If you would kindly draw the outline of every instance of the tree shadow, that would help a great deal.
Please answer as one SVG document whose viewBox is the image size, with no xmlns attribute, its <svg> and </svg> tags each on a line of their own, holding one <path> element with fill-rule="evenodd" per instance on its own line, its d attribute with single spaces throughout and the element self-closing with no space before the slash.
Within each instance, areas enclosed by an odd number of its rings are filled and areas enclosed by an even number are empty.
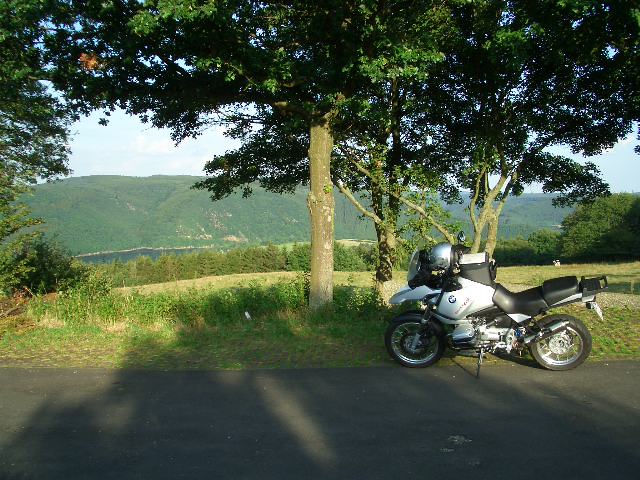
<svg viewBox="0 0 640 480">
<path fill-rule="evenodd" d="M 636 433 L 640 425 L 637 391 L 640 369 L 634 363 L 588 364 L 570 372 L 551 372 L 515 363 L 484 366 L 479 380 L 462 364 L 418 370 L 395 367 L 324 369 L 207 370 L 224 356 L 228 366 L 253 365 L 248 349 L 232 345 L 264 328 L 278 328 L 287 345 L 298 345 L 296 352 L 275 352 L 267 367 L 279 367 L 314 354 L 312 342 L 304 342 L 296 324 L 285 316 L 270 326 L 260 325 L 259 309 L 254 309 L 256 323 L 215 324 L 218 313 L 241 315 L 243 302 L 220 305 L 220 297 L 212 296 L 204 311 L 193 309 L 187 300 L 176 310 L 184 325 L 171 342 L 163 342 L 155 335 L 137 337 L 128 347 L 123 365 L 148 365 L 154 369 L 85 370 L 59 369 L 0 369 L 2 416 L 0 420 L 0 479 L 136 478 L 339 479 L 364 478 L 371 479 L 473 476 L 484 478 L 539 478 L 551 474 L 571 478 L 631 478 L 640 466 Z M 375 305 L 368 298 L 343 297 L 361 316 L 363 332 L 376 324 L 362 320 Z M 350 338 L 339 331 L 313 337 L 316 341 L 337 342 L 335 348 L 348 352 Z M 385 357 L 380 330 L 370 338 Z M 329 327 L 337 329 L 350 319 L 338 318 Z M 225 328 L 239 328 L 230 343 Z M 307 328 L 321 328 L 311 318 Z M 280 305 L 274 296 L 271 309 Z M 174 370 L 178 366 L 197 370 Z"/>
<path fill-rule="evenodd" d="M 459 373 L 459 367 L 434 367 L 424 370 L 389 368 L 211 371 L 1 369 L 3 417 L 0 423 L 0 479 L 32 478 L 60 479 L 77 478 L 268 478 L 428 478 L 472 475 L 482 478 L 538 478 L 552 474 L 567 478 L 632 478 L 640 464 L 637 448 L 638 410 L 637 385 L 640 371 L 634 364 L 618 363 L 607 367 L 595 363 L 567 373 L 550 372 L 512 364 L 484 367 L 480 380 Z M 156 355 L 169 355 L 161 348 Z"/>
</svg>

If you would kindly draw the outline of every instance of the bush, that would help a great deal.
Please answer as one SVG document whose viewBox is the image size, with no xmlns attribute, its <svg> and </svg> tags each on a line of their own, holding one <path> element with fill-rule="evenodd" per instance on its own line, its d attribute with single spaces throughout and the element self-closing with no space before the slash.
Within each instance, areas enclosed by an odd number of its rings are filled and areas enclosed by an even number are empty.
<svg viewBox="0 0 640 480">
<path fill-rule="evenodd" d="M 559 257 L 560 241 L 560 233 L 549 230 L 540 230 L 533 233 L 526 239 L 520 237 L 499 240 L 497 244 L 493 255 L 497 262 L 502 266 L 531 265 L 550 265 L 553 261 Z"/>
<path fill-rule="evenodd" d="M 47 240 L 42 235 L 34 235 L 22 242 L 21 247 L 5 257 L 7 263 L 2 267 L 11 273 L 11 281 L 0 285 L 0 289 L 9 292 L 23 290 L 28 290 L 35 294 L 41 294 L 63 290 L 72 287 L 83 280 L 89 270 L 86 266 L 72 258 L 69 253 L 58 244 Z"/>
</svg>

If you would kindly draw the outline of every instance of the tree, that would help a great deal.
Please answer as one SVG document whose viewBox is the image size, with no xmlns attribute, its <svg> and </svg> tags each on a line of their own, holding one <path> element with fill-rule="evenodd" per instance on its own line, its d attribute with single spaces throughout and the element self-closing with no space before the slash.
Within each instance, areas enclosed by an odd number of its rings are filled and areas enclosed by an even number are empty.
<svg viewBox="0 0 640 480">
<path fill-rule="evenodd" d="M 56 29 L 47 39 L 52 61 L 56 66 L 55 84 L 84 111 L 102 108 L 107 112 L 117 106 L 158 126 L 171 128 L 177 141 L 189 136 L 196 136 L 211 123 L 242 122 L 249 118 L 268 123 L 278 118 L 295 119 L 305 131 L 310 183 L 309 205 L 312 227 L 312 268 L 310 304 L 315 307 L 328 303 L 332 296 L 333 199 L 330 172 L 330 157 L 334 142 L 333 125 L 339 104 L 358 87 L 361 76 L 357 67 L 365 35 L 375 17 L 375 2 L 352 2 L 334 1 L 315 3 L 297 1 L 279 2 L 223 1 L 148 1 L 143 4 L 135 0 L 116 2 L 64 1 L 55 22 Z M 217 198 L 220 192 L 215 190 L 212 197 Z"/>
<path fill-rule="evenodd" d="M 68 150 L 66 145 L 70 115 L 64 104 L 50 92 L 41 42 L 46 28 L 42 22 L 40 3 L 11 0 L 7 0 L 0 4 L 0 289 L 9 290 L 17 286 L 30 269 L 27 252 L 35 236 L 33 232 L 26 234 L 21 233 L 24 228 L 36 225 L 40 221 L 29 218 L 29 211 L 23 206 L 15 202 L 38 179 L 48 179 L 69 173 L 67 162 Z"/>
<path fill-rule="evenodd" d="M 530 234 L 527 240 L 528 244 L 532 247 L 536 255 L 536 261 L 540 264 L 550 264 L 553 260 L 557 259 L 560 251 L 560 244 L 561 236 L 560 232 L 546 229 L 542 229 Z"/>
<path fill-rule="evenodd" d="M 453 6 L 451 20 L 456 26 L 443 48 L 447 58 L 424 86 L 424 97 L 430 99 L 431 105 L 423 111 L 422 124 L 431 125 L 429 144 L 433 156 L 456 167 L 448 185 L 455 190 L 461 188 L 470 190 L 469 215 L 474 231 L 472 251 L 479 250 L 485 230 L 487 234 L 486 249 L 491 253 L 495 246 L 500 214 L 509 196 L 522 194 L 525 185 L 540 182 L 544 191 L 560 193 L 556 203 L 570 203 L 607 194 L 609 190 L 593 164 L 582 165 L 568 158 L 550 153 L 545 149 L 555 145 L 569 145 L 573 151 L 591 155 L 611 146 L 630 131 L 639 116 L 638 102 L 639 28 L 636 10 L 627 2 L 558 1 L 544 2 L 491 0 L 484 2 L 465 2 Z"/>
<path fill-rule="evenodd" d="M 578 205 L 575 211 L 564 219 L 562 225 L 563 232 L 561 242 L 563 256 L 572 259 L 585 261 L 604 260 L 623 260 L 640 258 L 640 196 L 632 194 L 624 193 L 598 199 L 591 203 Z"/>
<path fill-rule="evenodd" d="M 33 238 L 33 234 L 21 235 L 18 232 L 25 228 L 40 223 L 28 217 L 29 213 L 25 207 L 14 204 L 17 195 L 20 191 L 15 186 L 11 178 L 1 171 L 0 176 L 0 292 L 8 293 L 20 285 L 21 281 L 30 270 L 28 263 L 22 254 L 29 242 Z"/>
<path fill-rule="evenodd" d="M 27 2 L 15 0 L 6 0 L 0 6 L 0 160 L 5 186 L 9 183 L 27 185 L 35 183 L 37 178 L 51 178 L 69 173 L 67 162 L 68 153 L 67 142 L 70 113 L 62 102 L 52 94 L 48 85 L 48 78 L 41 42 L 46 28 L 41 22 L 39 2 Z"/>
<path fill-rule="evenodd" d="M 442 57 L 435 47 L 434 37 L 446 15 L 446 8 L 433 2 L 412 2 L 411 8 L 400 2 L 362 3 L 359 8 L 366 10 L 367 23 L 356 68 L 359 73 L 357 89 L 337 103 L 332 126 L 335 147 L 332 153 L 331 175 L 333 182 L 366 218 L 374 222 L 378 239 L 379 259 L 376 271 L 377 285 L 391 280 L 400 207 L 410 184 L 432 188 L 438 178 L 433 169 L 426 176 L 423 168 L 424 160 L 420 153 L 412 149 L 411 139 L 413 128 L 408 119 L 411 112 L 421 104 L 411 85 L 427 78 L 430 65 Z M 306 183 L 308 139 L 306 125 L 298 117 L 290 116 L 284 119 L 275 112 L 259 107 L 251 113 L 227 117 L 236 127 L 228 134 L 243 141 L 242 147 L 212 160 L 206 167 L 212 177 L 200 185 L 209 188 L 215 199 L 243 187 L 245 194 L 251 194 L 251 185 L 256 182 L 273 191 L 291 191 L 296 185 Z"/>
</svg>

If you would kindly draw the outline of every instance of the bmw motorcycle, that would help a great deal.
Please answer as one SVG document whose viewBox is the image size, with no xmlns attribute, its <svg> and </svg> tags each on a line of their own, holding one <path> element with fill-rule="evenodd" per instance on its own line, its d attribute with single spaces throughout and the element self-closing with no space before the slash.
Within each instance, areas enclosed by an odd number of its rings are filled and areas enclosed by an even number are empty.
<svg viewBox="0 0 640 480">
<path fill-rule="evenodd" d="M 568 314 L 546 314 L 552 309 L 581 301 L 603 320 L 602 312 L 595 295 L 608 287 L 606 276 L 578 279 L 574 275 L 547 280 L 540 286 L 519 292 L 512 292 L 495 281 L 497 268 L 495 263 L 486 252 L 473 254 L 463 244 L 465 240 L 464 233 L 460 232 L 457 245 L 441 243 L 428 250 L 416 250 L 411 257 L 407 278 L 408 284 L 391 297 L 390 304 L 396 304 L 420 302 L 423 308 L 404 312 L 391 320 L 385 334 L 386 348 L 393 359 L 405 367 L 426 367 L 438 362 L 447 347 L 465 356 L 477 356 L 477 376 L 485 353 L 521 354 L 525 348 L 529 349 L 533 357 L 542 367 L 552 370 L 567 370 L 579 366 L 590 354 L 592 343 L 590 332 L 580 320 Z"/>
</svg>

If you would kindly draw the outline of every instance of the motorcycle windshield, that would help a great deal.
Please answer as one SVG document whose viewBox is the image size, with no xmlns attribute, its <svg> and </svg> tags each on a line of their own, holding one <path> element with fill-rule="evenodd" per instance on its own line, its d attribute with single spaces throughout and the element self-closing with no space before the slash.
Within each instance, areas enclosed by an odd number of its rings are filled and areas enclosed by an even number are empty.
<svg viewBox="0 0 640 480">
<path fill-rule="evenodd" d="M 414 278 L 418 271 L 420 266 L 419 257 L 420 250 L 416 249 L 413 253 L 409 263 L 408 271 L 407 276 L 407 282 L 413 278 Z"/>
</svg>

